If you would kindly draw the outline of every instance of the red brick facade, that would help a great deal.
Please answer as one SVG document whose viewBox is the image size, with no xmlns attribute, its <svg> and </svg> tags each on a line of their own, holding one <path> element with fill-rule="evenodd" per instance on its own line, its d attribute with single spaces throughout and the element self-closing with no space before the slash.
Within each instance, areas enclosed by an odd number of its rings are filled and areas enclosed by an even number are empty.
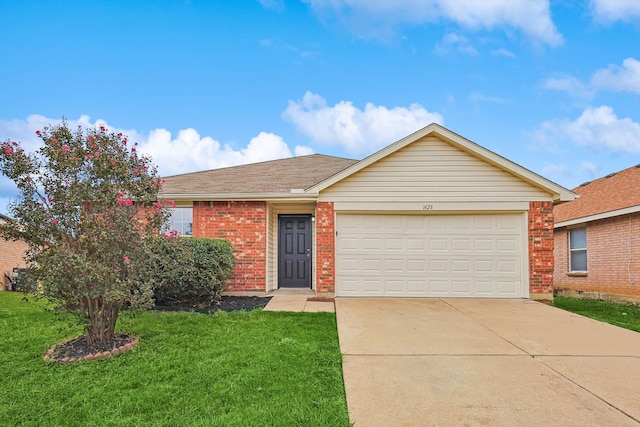
<svg viewBox="0 0 640 427">
<path fill-rule="evenodd" d="M 13 272 L 13 267 L 19 267 L 21 268 L 26 266 L 23 257 L 28 246 L 22 241 L 10 241 L 0 238 L 0 291 L 5 290 L 5 284 L 6 284 L 4 276 L 5 273 L 11 277 Z"/>
<path fill-rule="evenodd" d="M 528 239 L 529 261 L 529 287 L 531 299 L 553 299 L 554 276 L 554 239 L 553 230 L 554 226 L 553 207 L 553 202 L 530 202 L 528 217 Z"/>
<path fill-rule="evenodd" d="M 234 269 L 233 276 L 227 283 L 225 291 L 238 292 L 264 292 L 266 288 L 266 257 L 267 227 L 266 202 L 262 201 L 234 202 L 193 202 L 193 237 L 221 238 L 230 240 L 235 251 L 236 265 Z"/>
<path fill-rule="evenodd" d="M 316 206 L 316 288 L 316 292 L 320 293 L 335 292 L 335 225 L 334 204 L 331 202 L 318 202 Z"/>
<path fill-rule="evenodd" d="M 562 293 L 595 293 L 597 298 L 626 299 L 633 300 L 640 299 L 640 212 L 586 223 L 587 241 L 587 274 L 571 274 L 569 270 L 568 228 L 564 227 L 555 230 L 555 250 L 556 266 L 554 274 L 555 287 Z M 634 298 L 624 298 L 626 295 Z"/>
<path fill-rule="evenodd" d="M 267 227 L 266 202 L 261 201 L 253 202 L 193 202 L 193 236 L 198 237 L 223 238 L 230 240 L 236 252 L 236 265 L 232 279 L 228 281 L 225 291 L 238 292 L 262 292 L 266 291 L 267 271 Z M 553 206 L 552 202 L 531 202 L 528 217 L 529 285 L 531 298 L 551 299 L 553 295 L 554 281 L 554 257 Z M 333 202 L 318 202 L 315 209 L 316 245 L 315 290 L 319 293 L 335 292 L 335 215 Z M 640 235 L 640 220 L 636 223 L 636 236 Z"/>
</svg>

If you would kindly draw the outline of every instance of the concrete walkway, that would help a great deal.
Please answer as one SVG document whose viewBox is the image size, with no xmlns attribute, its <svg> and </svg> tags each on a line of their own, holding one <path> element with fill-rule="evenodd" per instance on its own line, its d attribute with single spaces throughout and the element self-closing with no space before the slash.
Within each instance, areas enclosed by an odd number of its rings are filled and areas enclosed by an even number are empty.
<svg viewBox="0 0 640 427">
<path fill-rule="evenodd" d="M 340 346 L 344 355 L 343 368 L 349 415 L 355 426 L 501 425 L 552 426 L 638 426 L 640 418 L 640 334 L 586 318 L 529 300 L 336 298 L 336 305 Z"/>
<path fill-rule="evenodd" d="M 314 291 L 300 290 L 279 290 L 268 295 L 273 296 L 263 311 L 280 311 L 303 312 L 335 312 L 335 308 L 334 299 L 330 297 L 317 297 Z"/>
</svg>

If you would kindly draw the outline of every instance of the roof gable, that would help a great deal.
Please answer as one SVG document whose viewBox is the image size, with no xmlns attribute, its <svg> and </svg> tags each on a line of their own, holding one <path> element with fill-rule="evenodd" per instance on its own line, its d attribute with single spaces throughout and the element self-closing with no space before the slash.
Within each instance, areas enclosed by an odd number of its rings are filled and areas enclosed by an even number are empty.
<svg viewBox="0 0 640 427">
<path fill-rule="evenodd" d="M 442 203 L 447 202 L 516 202 L 547 201 L 551 200 L 550 193 L 532 185 L 525 181 L 433 135 L 428 135 L 409 144 L 333 184 L 319 193 L 320 199 L 347 202 L 413 202 L 423 200 Z"/>
<path fill-rule="evenodd" d="M 435 137 L 485 162 L 502 170 L 551 195 L 556 202 L 573 200 L 576 196 L 571 191 L 542 177 L 515 163 L 458 135 L 451 131 L 437 124 L 433 123 L 360 161 L 342 171 L 307 189 L 308 192 L 320 192 L 349 177 L 394 153 L 408 146 L 429 136 Z"/>
<path fill-rule="evenodd" d="M 640 164 L 584 184 L 572 190 L 579 195 L 578 199 L 571 202 L 559 205 L 554 208 L 554 214 L 556 226 L 571 225 L 571 223 L 577 223 L 629 213 L 640 210 Z"/>
</svg>

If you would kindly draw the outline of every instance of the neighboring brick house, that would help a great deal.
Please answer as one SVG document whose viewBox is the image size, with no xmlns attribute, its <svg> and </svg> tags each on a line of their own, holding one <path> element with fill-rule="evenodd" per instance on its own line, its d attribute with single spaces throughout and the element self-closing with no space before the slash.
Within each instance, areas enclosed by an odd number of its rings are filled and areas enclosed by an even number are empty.
<svg viewBox="0 0 640 427">
<path fill-rule="evenodd" d="M 640 164 L 582 185 L 572 190 L 580 196 L 576 200 L 555 206 L 555 261 L 554 280 L 557 294 L 606 299 L 635 301 L 640 303 Z"/>
<path fill-rule="evenodd" d="M 4 275 L 7 275 L 12 278 L 13 268 L 21 268 L 26 266 L 25 262 L 23 258 L 27 247 L 26 243 L 19 241 L 10 241 L 0 237 L 0 274 L 2 275 L 0 279 L 0 291 L 4 290 L 7 282 Z M 0 225 L 13 220 L 5 215 L 0 214 Z"/>
<path fill-rule="evenodd" d="M 310 289 L 339 296 L 533 298 L 551 299 L 553 294 L 553 204 L 574 199 L 574 193 L 436 124 L 432 124 L 360 161 L 321 155 L 304 156 L 167 177 L 162 195 L 176 202 L 173 227 L 185 235 L 229 239 L 236 251 L 236 265 L 233 279 L 228 282 L 226 292 L 268 292 L 282 288 Z"/>
</svg>

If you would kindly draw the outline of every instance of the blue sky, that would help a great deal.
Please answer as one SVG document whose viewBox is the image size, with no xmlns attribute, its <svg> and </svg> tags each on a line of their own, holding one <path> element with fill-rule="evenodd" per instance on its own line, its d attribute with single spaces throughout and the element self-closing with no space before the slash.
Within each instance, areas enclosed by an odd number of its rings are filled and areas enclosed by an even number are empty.
<svg viewBox="0 0 640 427">
<path fill-rule="evenodd" d="M 636 0 L 403 0 L 119 1 L 0 1 L 0 140 L 20 140 L 29 149 L 38 146 L 34 131 L 65 117 L 73 124 L 105 124 L 126 133 L 157 161 L 163 176 L 302 154 L 319 153 L 359 159 L 434 121 L 471 140 L 568 188 L 640 163 L 640 3 Z M 6 213 L 6 204 L 16 193 L 4 176 L 0 180 L 0 212 Z"/>
</svg>

